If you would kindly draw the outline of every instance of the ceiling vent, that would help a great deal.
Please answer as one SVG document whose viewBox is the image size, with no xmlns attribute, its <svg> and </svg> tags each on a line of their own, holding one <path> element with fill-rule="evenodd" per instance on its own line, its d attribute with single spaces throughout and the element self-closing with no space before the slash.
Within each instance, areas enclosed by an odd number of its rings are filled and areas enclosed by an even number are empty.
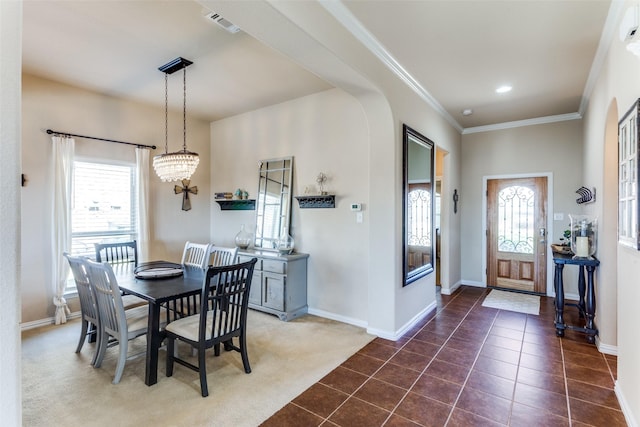
<svg viewBox="0 0 640 427">
<path fill-rule="evenodd" d="M 225 29 L 227 31 L 231 33 L 237 33 L 240 29 L 240 28 L 221 16 L 215 12 L 210 12 L 205 15 L 206 18 L 214 22 Z"/>
</svg>

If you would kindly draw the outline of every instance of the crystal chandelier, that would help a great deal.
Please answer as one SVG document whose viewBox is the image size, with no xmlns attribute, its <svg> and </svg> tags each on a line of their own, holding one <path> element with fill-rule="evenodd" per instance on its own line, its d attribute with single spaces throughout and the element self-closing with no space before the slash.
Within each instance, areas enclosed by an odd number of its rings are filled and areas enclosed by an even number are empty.
<svg viewBox="0 0 640 427">
<path fill-rule="evenodd" d="M 158 68 L 165 73 L 165 153 L 154 157 L 153 164 L 156 173 L 163 182 L 180 181 L 184 179 L 190 179 L 199 164 L 199 157 L 197 153 L 187 151 L 186 142 L 186 67 L 192 64 L 192 62 L 180 57 Z M 183 69 L 183 149 L 180 151 L 168 153 L 168 75 L 180 69 Z"/>
</svg>

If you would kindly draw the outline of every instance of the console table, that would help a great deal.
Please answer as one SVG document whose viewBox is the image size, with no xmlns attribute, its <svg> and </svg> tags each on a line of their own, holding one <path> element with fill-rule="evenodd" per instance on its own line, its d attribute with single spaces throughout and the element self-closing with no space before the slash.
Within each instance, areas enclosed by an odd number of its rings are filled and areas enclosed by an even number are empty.
<svg viewBox="0 0 640 427">
<path fill-rule="evenodd" d="M 249 298 L 249 308 L 277 315 L 282 320 L 287 321 L 307 313 L 307 262 L 308 254 L 294 253 L 287 255 L 281 255 L 276 252 L 253 250 L 239 250 L 238 255 L 239 263 L 256 257 L 258 260 L 255 266 Z"/>
<path fill-rule="evenodd" d="M 565 329 L 570 329 L 585 333 L 589 343 L 595 343 L 595 336 L 599 333 L 594 321 L 596 306 L 594 284 L 593 276 L 595 271 L 600 262 L 595 257 L 581 258 L 575 258 L 571 255 L 553 252 L 553 259 L 555 266 L 554 278 L 555 300 L 555 308 L 556 312 L 555 319 L 556 335 L 560 337 L 564 336 Z M 564 295 L 563 274 L 564 266 L 568 264 L 578 266 L 578 280 L 579 300 L 577 304 L 571 303 L 565 303 Z M 567 304 L 578 308 L 580 318 L 585 318 L 585 326 L 567 325 L 564 321 L 564 308 Z M 587 272 L 586 283 L 585 282 L 585 268 Z"/>
</svg>

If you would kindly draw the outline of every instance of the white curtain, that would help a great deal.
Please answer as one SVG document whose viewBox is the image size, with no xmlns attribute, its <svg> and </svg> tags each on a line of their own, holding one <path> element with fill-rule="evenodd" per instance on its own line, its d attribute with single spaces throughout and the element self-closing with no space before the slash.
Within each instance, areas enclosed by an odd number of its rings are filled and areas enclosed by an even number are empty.
<svg viewBox="0 0 640 427">
<path fill-rule="evenodd" d="M 148 217 L 149 203 L 149 149 L 137 147 L 136 150 L 136 182 L 138 190 L 137 209 L 137 237 L 138 257 L 141 262 L 145 262 L 149 261 L 149 242 L 150 238 Z"/>
<path fill-rule="evenodd" d="M 71 252 L 71 209 L 74 151 L 75 142 L 73 138 L 62 137 L 52 136 L 53 146 L 53 169 L 54 173 L 52 241 L 52 254 L 53 258 L 52 279 L 54 287 L 55 325 L 66 323 L 66 317 L 70 312 L 64 296 L 69 270 L 68 262 L 63 256 L 64 251 Z"/>
</svg>

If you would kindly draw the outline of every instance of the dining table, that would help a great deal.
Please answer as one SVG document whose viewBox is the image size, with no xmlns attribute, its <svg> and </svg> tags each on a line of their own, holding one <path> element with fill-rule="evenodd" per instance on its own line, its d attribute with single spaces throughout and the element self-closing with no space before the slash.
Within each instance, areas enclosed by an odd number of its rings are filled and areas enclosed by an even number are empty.
<svg viewBox="0 0 640 427">
<path fill-rule="evenodd" d="M 163 310 L 167 317 L 167 322 L 183 315 L 190 310 L 194 310 L 195 297 L 201 293 L 205 272 L 200 268 L 182 266 L 182 274 L 165 277 L 148 276 L 144 278 L 138 278 L 132 269 L 120 272 L 114 271 L 119 287 L 124 294 L 134 295 L 148 302 L 147 344 L 145 370 L 145 383 L 148 387 L 157 383 L 158 360 L 159 350 L 165 334 L 160 321 Z"/>
</svg>

